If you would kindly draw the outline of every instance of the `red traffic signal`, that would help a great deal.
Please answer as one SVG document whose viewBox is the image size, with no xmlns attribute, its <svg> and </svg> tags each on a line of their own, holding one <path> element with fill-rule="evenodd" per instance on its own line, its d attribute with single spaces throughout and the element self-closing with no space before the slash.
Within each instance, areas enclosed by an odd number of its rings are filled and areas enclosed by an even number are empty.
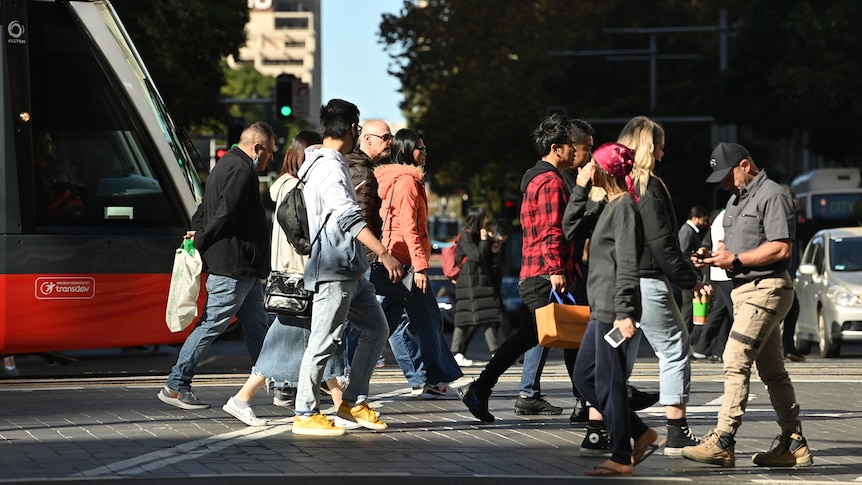
<svg viewBox="0 0 862 485">
<path fill-rule="evenodd" d="M 229 150 L 228 148 L 220 148 L 216 150 L 216 160 L 222 159 L 221 158 L 225 155 L 226 155 Z"/>
</svg>

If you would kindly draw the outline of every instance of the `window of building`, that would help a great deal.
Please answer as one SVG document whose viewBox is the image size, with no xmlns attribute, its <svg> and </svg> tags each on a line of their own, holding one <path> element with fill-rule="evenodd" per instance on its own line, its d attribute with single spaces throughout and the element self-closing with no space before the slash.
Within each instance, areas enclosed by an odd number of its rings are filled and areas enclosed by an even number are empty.
<svg viewBox="0 0 862 485">
<path fill-rule="evenodd" d="M 303 30 L 307 30 L 309 28 L 308 17 L 276 17 L 275 22 L 275 29 Z"/>
</svg>

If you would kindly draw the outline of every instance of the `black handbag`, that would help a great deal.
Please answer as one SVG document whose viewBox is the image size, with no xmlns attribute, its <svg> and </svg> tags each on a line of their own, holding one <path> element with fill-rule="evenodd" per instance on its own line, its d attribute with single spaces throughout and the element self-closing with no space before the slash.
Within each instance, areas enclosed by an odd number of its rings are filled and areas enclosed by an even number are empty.
<svg viewBox="0 0 862 485">
<path fill-rule="evenodd" d="M 398 298 L 404 300 L 408 299 L 412 292 L 414 281 L 414 271 L 412 266 L 406 265 L 402 265 L 403 273 L 402 279 L 393 283 L 389 277 L 389 273 L 385 266 L 379 261 L 371 262 L 370 282 L 374 285 L 376 294 L 380 296 Z"/>
<path fill-rule="evenodd" d="M 304 288 L 303 276 L 299 274 L 292 274 L 276 271 L 271 271 L 266 281 L 264 300 L 265 307 L 268 312 L 278 315 L 286 315 L 306 319 L 311 316 L 313 293 Z"/>
</svg>

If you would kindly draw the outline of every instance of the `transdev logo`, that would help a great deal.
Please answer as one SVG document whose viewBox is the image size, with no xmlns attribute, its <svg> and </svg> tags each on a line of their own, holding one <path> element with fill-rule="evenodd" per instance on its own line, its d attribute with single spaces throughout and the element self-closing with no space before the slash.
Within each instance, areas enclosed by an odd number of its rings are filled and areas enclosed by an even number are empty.
<svg viewBox="0 0 862 485">
<path fill-rule="evenodd" d="M 35 286 L 35 297 L 40 300 L 53 299 L 91 299 L 95 297 L 95 279 L 91 277 L 42 277 L 36 279 Z"/>
</svg>

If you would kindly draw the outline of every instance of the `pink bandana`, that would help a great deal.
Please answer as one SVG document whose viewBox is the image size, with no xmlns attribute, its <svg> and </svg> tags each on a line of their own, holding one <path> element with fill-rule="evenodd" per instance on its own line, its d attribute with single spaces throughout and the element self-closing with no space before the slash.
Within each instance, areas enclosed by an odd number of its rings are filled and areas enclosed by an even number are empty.
<svg viewBox="0 0 862 485">
<path fill-rule="evenodd" d="M 634 162 L 634 151 L 627 147 L 618 143 L 613 142 L 604 144 L 593 152 L 593 158 L 602 169 L 611 175 L 618 178 L 624 178 L 628 191 L 637 202 L 640 198 L 635 189 L 630 174 L 633 168 Z"/>
</svg>

